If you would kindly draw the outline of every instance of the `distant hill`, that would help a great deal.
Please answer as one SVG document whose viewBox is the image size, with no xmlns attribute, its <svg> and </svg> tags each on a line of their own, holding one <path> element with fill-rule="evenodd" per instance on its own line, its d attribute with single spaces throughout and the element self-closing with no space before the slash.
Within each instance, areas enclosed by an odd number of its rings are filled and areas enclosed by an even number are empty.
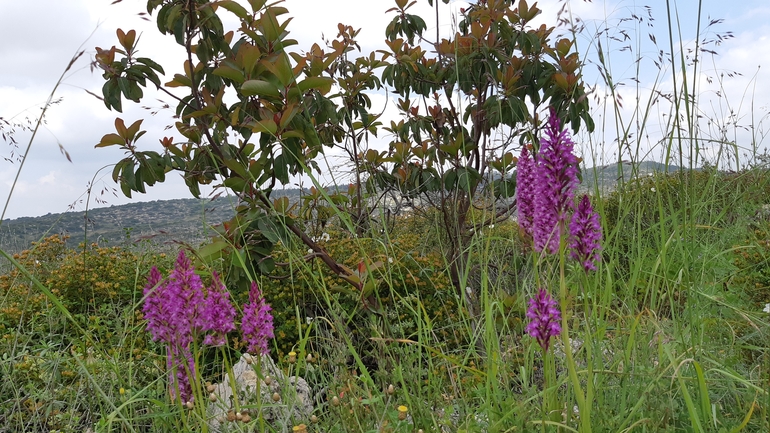
<svg viewBox="0 0 770 433">
<path fill-rule="evenodd" d="M 115 245 L 149 236 L 156 242 L 179 240 L 196 245 L 200 244 L 211 234 L 207 228 L 232 218 L 234 214 L 232 199 L 220 198 L 215 200 L 197 199 L 182 199 L 142 202 L 93 209 L 86 212 L 70 212 L 46 215 L 38 217 L 25 217 L 4 221 L 0 227 L 0 248 L 8 252 L 18 252 L 29 247 L 30 243 L 48 235 L 68 234 L 73 245 L 81 242 L 86 234 L 89 242 L 97 242 Z M 581 189 L 591 191 L 595 180 L 603 191 L 614 190 L 621 177 L 626 181 L 630 180 L 634 172 L 630 163 L 615 164 L 584 169 Z M 675 172 L 679 167 L 644 161 L 638 164 L 635 175 L 646 176 L 655 172 Z M 273 197 L 286 196 L 297 199 L 300 193 L 299 189 L 289 189 L 274 192 Z"/>
<path fill-rule="evenodd" d="M 232 198 L 204 199 L 191 199 L 161 200 L 90 209 L 87 214 L 83 211 L 52 214 L 36 217 L 26 217 L 4 220 L 0 228 L 0 248 L 8 252 L 18 252 L 29 247 L 30 242 L 37 241 L 42 237 L 57 234 L 65 234 L 70 236 L 70 241 L 76 244 L 83 241 L 86 234 L 89 243 L 96 242 L 116 245 L 130 240 L 134 241 L 144 237 L 149 237 L 158 242 L 179 240 L 196 245 L 204 241 L 211 232 L 206 228 L 230 219 L 234 216 L 234 203 Z M 289 189 L 274 192 L 273 197 L 287 196 L 291 198 L 299 197 L 299 189 Z"/>
<path fill-rule="evenodd" d="M 621 180 L 627 182 L 635 177 L 642 177 L 649 176 L 655 173 L 669 173 L 681 170 L 681 167 L 650 161 L 642 161 L 634 166 L 630 162 L 616 163 L 607 165 L 588 168 L 582 171 L 583 179 L 581 185 L 581 189 L 590 191 L 594 188 L 595 182 L 602 191 L 613 191 Z"/>
<path fill-rule="evenodd" d="M 114 245 L 127 240 L 127 234 L 134 240 L 142 236 L 158 236 L 161 241 L 173 238 L 192 242 L 203 240 L 203 220 L 213 223 L 224 221 L 232 217 L 233 213 L 226 199 L 219 199 L 214 201 L 193 199 L 168 200 L 132 203 L 123 205 L 91 209 L 87 214 L 83 211 L 52 214 L 36 217 L 25 217 L 4 221 L 0 227 L 0 247 L 7 251 L 17 252 L 29 247 L 30 242 L 37 241 L 42 237 L 57 234 L 65 234 L 70 236 L 70 241 L 76 243 L 83 241 L 87 235 L 88 242 L 96 242 Z"/>
</svg>

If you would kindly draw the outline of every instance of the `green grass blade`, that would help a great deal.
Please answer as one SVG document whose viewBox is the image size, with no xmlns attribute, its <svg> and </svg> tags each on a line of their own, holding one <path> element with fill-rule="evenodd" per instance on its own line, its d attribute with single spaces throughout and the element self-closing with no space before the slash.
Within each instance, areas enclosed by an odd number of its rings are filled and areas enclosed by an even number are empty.
<svg viewBox="0 0 770 433">
<path fill-rule="evenodd" d="M 730 430 L 730 433 L 737 433 L 743 430 L 748 424 L 752 416 L 754 410 L 756 406 L 756 399 L 751 405 L 748 412 L 744 418 L 742 422 L 742 423 L 735 427 Z"/>
<path fill-rule="evenodd" d="M 709 396 L 708 387 L 706 383 L 705 376 L 703 370 L 701 366 L 697 361 L 693 361 L 693 364 L 696 371 L 696 375 L 698 383 L 700 397 L 701 413 L 705 419 L 711 416 L 711 404 Z M 712 421 L 715 428 L 716 428 L 716 419 L 714 417 Z"/>
</svg>

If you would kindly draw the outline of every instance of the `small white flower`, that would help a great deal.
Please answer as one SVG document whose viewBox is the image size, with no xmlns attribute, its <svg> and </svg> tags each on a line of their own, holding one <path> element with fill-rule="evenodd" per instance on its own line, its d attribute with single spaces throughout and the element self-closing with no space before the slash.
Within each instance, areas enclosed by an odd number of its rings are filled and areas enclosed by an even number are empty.
<svg viewBox="0 0 770 433">
<path fill-rule="evenodd" d="M 388 263 L 392 264 L 394 261 L 392 257 L 388 257 Z"/>
<path fill-rule="evenodd" d="M 322 232 L 321 238 L 320 236 L 321 241 L 328 242 L 330 239 L 330 235 L 328 233 L 324 232 L 323 234 Z"/>
<path fill-rule="evenodd" d="M 650 189 L 651 192 L 656 192 L 656 188 L 653 187 L 651 188 Z"/>
<path fill-rule="evenodd" d="M 306 317 L 306 322 L 309 326 L 312 323 L 313 319 L 312 317 Z"/>
<path fill-rule="evenodd" d="M 313 252 L 313 249 L 308 249 L 308 254 L 313 254 L 314 250 Z"/>
<path fill-rule="evenodd" d="M 472 288 L 469 286 L 468 285 L 465 289 L 465 290 L 468 295 L 472 295 L 473 293 Z"/>
<path fill-rule="evenodd" d="M 493 224 L 492 223 L 489 227 L 489 229 L 494 229 L 495 225 Z"/>
<path fill-rule="evenodd" d="M 770 303 L 767 303 L 762 311 L 768 313 L 770 313 Z"/>
</svg>

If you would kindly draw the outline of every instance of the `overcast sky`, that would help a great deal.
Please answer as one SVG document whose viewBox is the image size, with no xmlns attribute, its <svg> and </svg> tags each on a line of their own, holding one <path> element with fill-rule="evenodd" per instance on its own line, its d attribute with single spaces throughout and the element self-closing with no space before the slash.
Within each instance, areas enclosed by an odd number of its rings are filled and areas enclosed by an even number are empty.
<svg viewBox="0 0 770 433">
<path fill-rule="evenodd" d="M 182 56 L 172 38 L 159 36 L 154 22 L 143 21 L 137 14 L 145 9 L 146 1 L 130 0 L 111 6 L 111 0 L 0 0 L 0 118 L 20 124 L 37 118 L 54 85 L 72 56 L 81 49 L 86 52 L 66 75 L 54 98 L 61 101 L 48 109 L 45 126 L 39 130 L 16 185 L 5 218 L 36 215 L 86 209 L 88 187 L 93 182 L 89 207 L 128 203 L 111 179 L 111 165 L 124 156 L 118 148 L 94 149 L 101 136 L 114 130 L 113 123 L 116 114 L 129 122 L 145 117 L 143 127 L 149 131 L 139 142 L 140 148 L 159 150 L 164 126 L 171 122 L 171 112 L 163 111 L 152 117 L 149 110 L 124 101 L 124 114 L 111 112 L 85 90 L 100 94 L 103 82 L 100 74 L 89 69 L 96 47 L 108 48 L 116 43 L 115 28 L 136 29 L 141 35 L 140 54 L 161 61 L 169 77 L 180 68 Z M 706 157 L 718 154 L 718 137 L 726 137 L 748 150 L 754 135 L 760 145 L 770 101 L 770 25 L 770 9 L 765 0 L 744 0 L 731 2 L 703 1 L 701 40 L 717 40 L 731 31 L 734 37 L 706 46 L 719 54 L 702 58 L 696 89 L 701 101 L 702 125 L 715 141 L 703 153 Z M 665 0 L 652 0 L 642 3 L 630 1 L 574 0 L 568 3 L 573 17 L 581 17 L 588 30 L 578 38 L 580 48 L 590 60 L 598 39 L 589 36 L 608 27 L 602 43 L 610 48 L 613 78 L 626 84 L 620 87 L 624 118 L 631 119 L 637 91 L 633 78 L 639 75 L 639 95 L 643 104 L 654 87 L 664 94 L 672 87 L 671 68 L 663 64 L 661 74 L 654 63 L 659 49 L 669 53 Z M 390 0 L 289 0 L 284 3 L 294 18 L 287 29 L 300 44 L 292 49 L 305 50 L 314 42 L 321 44 L 321 36 L 336 37 L 338 21 L 363 29 L 358 39 L 365 53 L 384 47 L 384 29 L 391 17 L 384 12 L 395 4 Z M 617 157 L 614 120 L 599 102 L 609 93 L 599 77 L 596 66 L 589 62 L 585 72 L 587 83 L 595 88 L 595 117 L 600 126 L 598 133 L 578 137 L 585 160 L 606 163 Z M 0 165 L 0 206 L 4 206 L 20 164 L 14 158 L 25 151 L 30 135 L 17 129 L 18 150 L 0 140 Z M 667 105 L 658 102 L 649 113 L 653 118 L 639 140 L 644 159 L 660 159 L 664 152 L 658 142 L 666 121 Z M 147 194 L 135 194 L 133 201 L 191 197 L 178 174 L 170 173 L 167 182 L 148 189 Z M 692 49 L 696 30 L 697 0 L 686 0 L 677 2 L 683 47 Z M 441 32 L 449 33 L 452 13 L 467 5 L 466 1 L 453 1 L 441 10 Z M 548 12 L 541 19 L 553 24 L 560 0 L 539 1 L 539 6 Z M 431 35 L 436 27 L 426 0 L 419 0 L 415 11 L 422 11 Z M 643 55 L 639 73 L 626 45 Z M 162 104 L 149 96 L 140 105 L 155 109 Z M 707 30 L 704 26 L 712 19 L 725 19 Z M 386 95 L 374 95 L 375 102 L 385 104 Z M 635 14 L 642 21 L 618 21 Z M 720 89 L 719 75 L 743 74 L 725 78 Z M 731 126 L 731 109 L 739 127 Z M 624 30 L 632 39 L 627 42 L 619 31 Z M 655 21 L 648 22 L 647 4 Z M 675 34 L 675 43 L 677 51 L 681 35 Z M 70 163 L 59 147 L 70 153 Z M 386 115 L 395 113 L 391 103 Z"/>
</svg>

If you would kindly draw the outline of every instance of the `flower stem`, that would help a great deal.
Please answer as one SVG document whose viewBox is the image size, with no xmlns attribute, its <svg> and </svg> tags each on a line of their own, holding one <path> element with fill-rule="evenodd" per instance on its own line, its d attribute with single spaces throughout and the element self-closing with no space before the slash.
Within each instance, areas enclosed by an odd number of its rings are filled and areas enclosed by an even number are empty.
<svg viewBox="0 0 770 433">
<path fill-rule="evenodd" d="M 568 321 L 569 323 L 567 305 L 568 300 L 565 273 L 565 252 L 564 243 L 562 240 L 561 244 L 559 260 L 560 272 L 560 300 L 562 311 L 562 333 L 561 333 L 568 370 L 569 376 L 573 386 L 580 414 L 580 432 L 587 433 L 591 431 L 590 416 L 590 409 L 586 404 L 586 400 L 577 375 L 576 367 L 572 352 L 569 335 Z"/>
<path fill-rule="evenodd" d="M 554 355 L 544 350 L 544 409 L 545 417 L 553 421 L 558 421 L 558 419 L 553 419 L 553 417 L 558 415 L 558 399 L 556 391 L 555 368 Z"/>
</svg>

